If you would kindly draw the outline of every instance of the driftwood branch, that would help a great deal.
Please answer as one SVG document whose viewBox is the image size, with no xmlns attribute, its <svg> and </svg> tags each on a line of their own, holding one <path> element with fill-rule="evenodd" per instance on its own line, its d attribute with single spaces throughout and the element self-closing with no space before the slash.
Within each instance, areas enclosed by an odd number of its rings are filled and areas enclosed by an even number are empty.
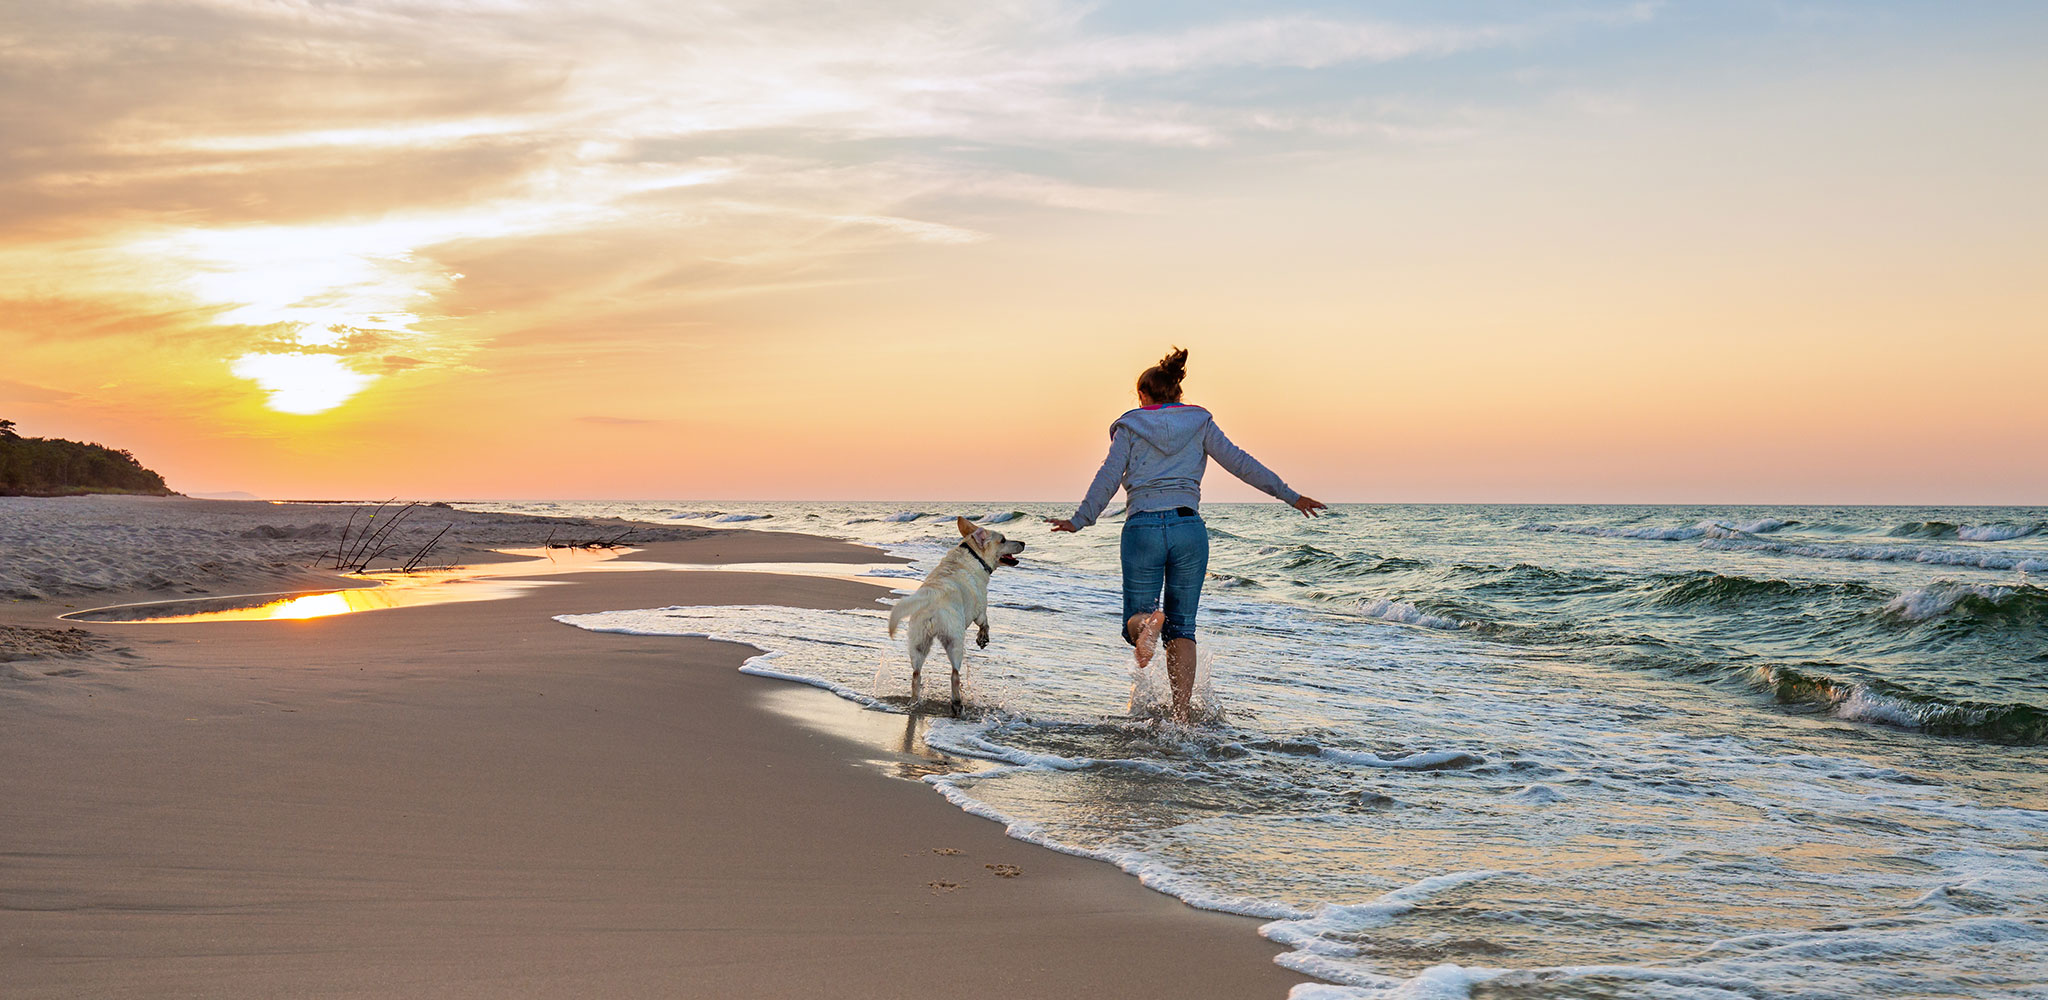
<svg viewBox="0 0 2048 1000">
<path fill-rule="evenodd" d="M 552 530 L 546 547 L 550 549 L 606 549 L 622 547 L 625 539 L 639 529 L 627 529 L 616 535 L 580 542 L 555 542 Z"/>
<path fill-rule="evenodd" d="M 404 564 L 402 571 L 408 573 L 413 572 L 451 527 L 452 523 L 445 526 L 437 533 L 409 560 Z"/>
</svg>

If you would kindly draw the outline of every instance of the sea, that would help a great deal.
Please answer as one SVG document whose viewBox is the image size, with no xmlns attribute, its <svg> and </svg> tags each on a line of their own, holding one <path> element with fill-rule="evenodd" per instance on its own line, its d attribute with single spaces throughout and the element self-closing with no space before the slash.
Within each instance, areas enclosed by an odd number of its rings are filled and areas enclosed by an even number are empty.
<svg viewBox="0 0 2048 1000">
<path fill-rule="evenodd" d="M 2048 998 L 2048 508 L 1339 505 L 1313 521 L 1277 503 L 1205 505 L 1213 552 L 1200 621 L 1199 721 L 1182 727 L 1163 719 L 1163 663 L 1140 671 L 1119 636 L 1118 517 L 1077 534 L 1050 534 L 1041 518 L 1069 515 L 1071 506 L 1028 503 L 562 503 L 473 504 L 480 509 L 797 531 L 866 542 L 915 561 L 868 571 L 905 592 L 957 541 L 956 515 L 1029 543 L 1019 567 L 998 569 L 990 585 L 992 644 L 968 651 L 967 713 L 914 723 L 927 747 L 973 765 L 924 775 L 936 792 L 1024 840 L 1110 863 L 1193 906 L 1254 916 L 1304 981 L 1292 998 Z M 909 714 L 907 662 L 880 609 L 824 611 L 769 607 L 628 608 L 563 620 L 598 631 L 726 637 L 760 649 L 744 670 L 822 687 L 874 711 Z"/>
</svg>

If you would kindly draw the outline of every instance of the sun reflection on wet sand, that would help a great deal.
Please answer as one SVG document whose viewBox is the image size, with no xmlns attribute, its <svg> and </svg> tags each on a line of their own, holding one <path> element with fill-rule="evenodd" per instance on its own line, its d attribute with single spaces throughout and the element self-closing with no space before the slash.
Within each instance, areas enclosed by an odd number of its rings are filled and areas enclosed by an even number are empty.
<svg viewBox="0 0 2048 1000">
<path fill-rule="evenodd" d="M 292 598 L 250 610 L 251 616 L 266 619 L 303 619 L 341 614 L 354 610 L 346 591 Z"/>
<path fill-rule="evenodd" d="M 164 624 L 209 622 L 307 620 L 360 612 L 507 598 L 559 582 L 533 578 L 547 575 L 599 571 L 755 572 L 849 580 L 887 586 L 900 581 L 867 573 L 889 568 L 889 564 L 783 563 L 694 564 L 646 561 L 631 558 L 639 550 L 625 549 L 497 549 L 515 560 L 410 572 L 373 572 L 350 577 L 371 585 L 327 591 L 262 594 L 155 602 L 90 609 L 60 616 L 64 619 L 95 622 Z"/>
</svg>

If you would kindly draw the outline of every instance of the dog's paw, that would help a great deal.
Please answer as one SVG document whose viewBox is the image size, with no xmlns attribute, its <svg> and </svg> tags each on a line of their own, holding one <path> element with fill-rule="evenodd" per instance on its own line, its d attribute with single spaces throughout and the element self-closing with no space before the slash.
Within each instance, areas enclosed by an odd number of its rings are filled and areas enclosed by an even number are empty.
<svg viewBox="0 0 2048 1000">
<path fill-rule="evenodd" d="M 955 698 L 950 705 L 950 712 L 952 717 L 957 718 L 961 716 L 963 708 L 963 704 L 961 700 Z"/>
<path fill-rule="evenodd" d="M 977 635 L 976 640 L 978 648 L 986 648 L 990 641 L 990 633 L 986 630 L 980 630 Z"/>
</svg>

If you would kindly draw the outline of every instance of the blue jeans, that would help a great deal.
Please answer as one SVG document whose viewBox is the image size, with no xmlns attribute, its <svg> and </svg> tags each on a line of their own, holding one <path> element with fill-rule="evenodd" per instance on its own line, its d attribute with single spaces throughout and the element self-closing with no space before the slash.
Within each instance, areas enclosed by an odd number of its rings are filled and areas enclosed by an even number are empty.
<svg viewBox="0 0 2048 1000">
<path fill-rule="evenodd" d="M 1121 560 L 1123 580 L 1123 631 L 1126 642 L 1136 643 L 1128 627 L 1130 617 L 1160 609 L 1163 588 L 1165 620 L 1164 639 L 1195 638 L 1197 612 L 1209 554 L 1209 536 L 1200 514 L 1180 514 L 1176 508 L 1127 514 L 1121 536 Z"/>
</svg>

